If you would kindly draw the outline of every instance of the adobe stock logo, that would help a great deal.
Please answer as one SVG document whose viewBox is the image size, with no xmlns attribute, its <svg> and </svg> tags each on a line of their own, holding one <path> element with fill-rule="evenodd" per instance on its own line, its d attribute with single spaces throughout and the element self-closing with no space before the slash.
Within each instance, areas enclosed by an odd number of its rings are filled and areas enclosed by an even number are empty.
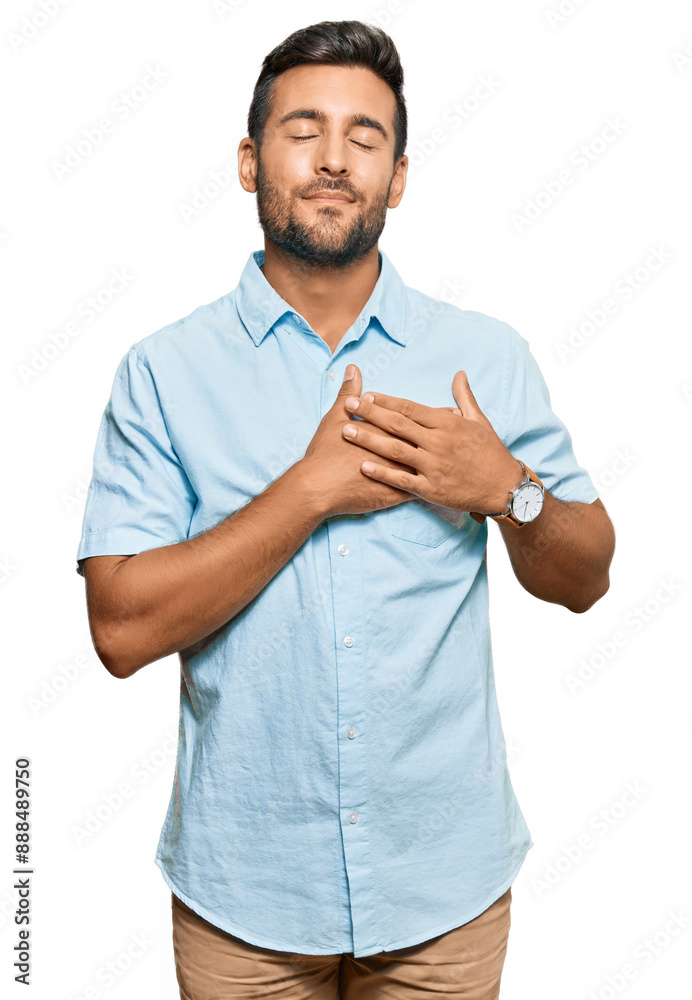
<svg viewBox="0 0 692 1000">
<path fill-rule="evenodd" d="M 575 669 L 565 674 L 564 679 L 567 689 L 573 696 L 585 688 L 587 684 L 616 658 L 620 649 L 629 645 L 633 637 L 638 636 L 649 623 L 656 619 L 665 606 L 671 603 L 684 589 L 683 585 L 672 579 L 658 579 L 658 589 L 641 604 L 629 610 L 625 615 L 623 621 L 624 628 L 617 629 L 608 636 L 597 642 L 594 650 L 586 656 L 580 657 Z"/>
<path fill-rule="evenodd" d="M 587 1000 L 612 1000 L 628 986 L 630 981 L 634 980 L 642 969 L 647 967 L 672 944 L 676 937 L 692 925 L 692 916 L 677 907 L 668 911 L 665 925 L 656 927 L 653 933 L 639 941 L 633 951 L 633 961 L 626 962 L 614 971 L 606 975 L 604 984 L 596 991 L 590 990 Z"/>
<path fill-rule="evenodd" d="M 626 475 L 639 460 L 639 456 L 633 453 L 629 446 L 623 449 L 617 449 L 614 457 L 607 468 L 601 470 L 597 476 L 592 477 L 594 486 L 601 497 L 620 481 L 622 476 Z"/>
<path fill-rule="evenodd" d="M 217 170 L 210 170 L 207 175 L 207 179 L 200 185 L 195 186 L 189 201 L 179 203 L 178 207 L 181 217 L 185 223 L 189 223 L 191 219 L 197 217 L 224 191 L 228 188 L 233 178 L 237 177 L 237 163 L 230 159 Z"/>
<path fill-rule="evenodd" d="M 72 144 L 67 147 L 62 160 L 53 160 L 51 166 L 55 175 L 61 183 L 67 175 L 72 175 L 102 144 L 107 136 L 113 134 L 120 123 L 128 119 L 130 115 L 145 103 L 153 92 L 157 90 L 165 79 L 169 76 L 169 72 L 158 66 L 149 65 L 140 81 L 128 90 L 120 93 L 110 104 L 108 109 L 113 115 L 104 115 L 96 124 L 83 128 L 81 136 Z"/>
<path fill-rule="evenodd" d="M 671 53 L 671 57 L 678 72 L 683 72 L 692 67 L 692 34 L 685 37 L 685 47 L 681 50 L 677 50 Z"/>
<path fill-rule="evenodd" d="M 647 793 L 647 789 L 643 787 L 639 780 L 626 781 L 624 788 L 617 798 L 605 807 L 593 813 L 589 819 L 587 829 L 576 836 L 569 843 L 560 845 L 560 853 L 551 861 L 544 865 L 542 876 L 532 877 L 531 884 L 537 898 L 541 898 L 563 880 L 585 856 L 625 818 Z M 587 830 L 594 831 L 596 838 Z"/>
<path fill-rule="evenodd" d="M 617 315 L 622 305 L 631 301 L 635 295 L 645 287 L 654 275 L 672 259 L 673 254 L 661 245 L 650 245 L 647 249 L 648 255 L 635 268 L 620 275 L 612 286 L 612 294 L 606 296 L 591 308 L 587 309 L 582 319 L 568 327 L 568 336 L 562 340 L 558 340 L 555 344 L 556 353 L 563 363 L 574 356 L 591 339 L 604 329 L 612 317 Z"/>
<path fill-rule="evenodd" d="M 545 12 L 546 22 L 553 31 L 564 23 L 581 7 L 588 1 L 586 0 L 562 0 L 556 8 L 548 8 Z"/>
<path fill-rule="evenodd" d="M 16 31 L 8 33 L 7 38 L 11 47 L 16 53 L 25 48 L 61 11 L 71 0 L 40 0 L 38 7 L 32 14 L 23 17 L 20 25 Z"/>
<path fill-rule="evenodd" d="M 245 0 L 214 0 L 213 5 L 214 10 L 218 17 L 222 22 L 228 15 L 233 13 L 238 8 L 239 8 Z"/>
<path fill-rule="evenodd" d="M 526 198 L 523 212 L 514 212 L 510 214 L 510 220 L 514 226 L 516 233 L 520 235 L 528 229 L 565 193 L 566 189 L 574 183 L 576 176 L 571 167 L 575 167 L 578 173 L 582 174 L 589 170 L 618 139 L 629 126 L 617 116 L 608 118 L 599 133 L 580 145 L 570 153 L 568 161 L 571 166 L 563 168 L 551 179 L 542 181 L 540 191 L 532 197 Z"/>
<path fill-rule="evenodd" d="M 472 90 L 462 95 L 442 112 L 441 118 L 444 124 L 432 129 L 427 136 L 413 138 L 410 145 L 408 174 L 424 164 L 450 136 L 454 132 L 471 119 L 502 86 L 502 82 L 492 72 L 478 76 Z"/>
<path fill-rule="evenodd" d="M 49 333 L 46 340 L 38 347 L 34 346 L 31 350 L 31 359 L 17 365 L 17 371 L 25 387 L 43 371 L 82 334 L 87 327 L 96 320 L 131 283 L 135 277 L 125 268 L 111 268 L 109 279 L 91 295 L 84 298 L 75 308 L 75 313 L 82 323 L 70 319 L 60 328 Z"/>
</svg>

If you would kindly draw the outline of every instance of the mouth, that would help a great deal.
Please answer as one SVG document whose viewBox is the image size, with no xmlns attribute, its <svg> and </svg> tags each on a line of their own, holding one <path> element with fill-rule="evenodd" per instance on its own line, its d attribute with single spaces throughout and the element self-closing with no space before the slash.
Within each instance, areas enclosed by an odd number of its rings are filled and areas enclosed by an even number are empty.
<svg viewBox="0 0 692 1000">
<path fill-rule="evenodd" d="M 333 204 L 343 204 L 352 203 L 353 199 L 336 192 L 324 192 L 305 198 L 308 200 Z"/>
</svg>

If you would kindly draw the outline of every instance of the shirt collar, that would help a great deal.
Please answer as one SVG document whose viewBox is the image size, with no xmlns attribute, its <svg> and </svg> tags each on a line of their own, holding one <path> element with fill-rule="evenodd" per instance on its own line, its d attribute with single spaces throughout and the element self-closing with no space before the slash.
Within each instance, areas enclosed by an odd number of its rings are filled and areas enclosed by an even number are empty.
<svg viewBox="0 0 692 1000">
<path fill-rule="evenodd" d="M 236 304 L 241 318 L 255 344 L 259 345 L 272 327 L 285 313 L 294 311 L 269 283 L 261 270 L 264 260 L 265 250 L 251 252 L 243 270 L 236 294 Z M 380 273 L 372 293 L 354 326 L 360 326 L 359 335 L 364 332 L 372 318 L 376 318 L 387 335 L 405 347 L 408 338 L 405 330 L 406 308 L 406 287 L 385 253 L 379 249 Z"/>
</svg>

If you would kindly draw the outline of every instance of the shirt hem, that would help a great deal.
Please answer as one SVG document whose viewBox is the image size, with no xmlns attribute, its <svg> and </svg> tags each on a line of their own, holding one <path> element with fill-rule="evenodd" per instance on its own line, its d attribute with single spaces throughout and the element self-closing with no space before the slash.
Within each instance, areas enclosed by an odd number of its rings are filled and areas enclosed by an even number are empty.
<svg viewBox="0 0 692 1000">
<path fill-rule="evenodd" d="M 380 945 L 363 948 L 357 952 L 330 949 L 326 950 L 319 950 L 301 945 L 271 943 L 226 920 L 219 921 L 218 916 L 199 904 L 177 887 L 165 869 L 163 859 L 158 855 L 154 858 L 169 889 L 200 916 L 215 926 L 254 946 L 295 954 L 318 955 L 346 954 L 358 958 L 364 957 L 383 952 L 389 952 L 423 943 L 473 920 L 482 913 L 508 889 L 516 878 L 523 864 L 528 850 L 535 845 L 530 841 L 523 850 L 517 863 L 512 870 L 511 875 L 489 894 L 481 905 L 473 908 L 472 912 L 436 928 L 392 944 L 385 949 Z"/>
<path fill-rule="evenodd" d="M 472 914 L 445 924 L 431 931 L 426 931 L 423 937 L 418 934 L 393 944 L 385 949 L 381 948 L 362 950 L 354 957 L 365 957 L 382 951 L 389 952 L 417 945 L 423 943 L 466 924 L 481 914 L 505 892 L 512 885 L 523 865 L 527 853 L 534 844 L 531 840 L 522 852 L 517 865 L 513 869 L 510 877 L 504 880 L 500 887 L 492 891 L 480 907 L 474 907 Z"/>
<path fill-rule="evenodd" d="M 171 891 L 205 920 L 222 930 L 235 936 L 252 945 L 276 951 L 281 951 L 293 954 L 320 955 L 327 955 L 344 954 L 340 951 L 311 949 L 304 946 L 296 947 L 289 944 L 281 944 L 271 943 L 226 920 L 220 921 L 218 916 L 196 902 L 185 893 L 179 890 L 168 874 L 160 857 L 156 856 L 155 861 Z"/>
<path fill-rule="evenodd" d="M 575 498 L 575 494 L 583 494 L 584 490 L 581 488 L 575 488 L 574 490 L 564 495 L 557 496 L 557 494 L 550 491 L 555 498 L 564 502 L 568 502 L 575 499 L 579 502 L 587 503 L 589 504 L 593 503 L 600 498 L 594 487 L 593 491 L 595 495 L 592 499 L 586 500 L 581 499 L 577 496 Z M 591 492 L 591 490 L 587 488 L 586 492 Z"/>
</svg>

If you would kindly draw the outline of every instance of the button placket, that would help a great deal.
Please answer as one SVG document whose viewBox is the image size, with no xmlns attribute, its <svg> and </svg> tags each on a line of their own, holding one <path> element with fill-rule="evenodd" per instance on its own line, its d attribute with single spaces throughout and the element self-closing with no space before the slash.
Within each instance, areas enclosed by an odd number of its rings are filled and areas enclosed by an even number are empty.
<svg viewBox="0 0 692 1000">
<path fill-rule="evenodd" d="M 334 616 L 337 683 L 337 731 L 340 741 L 338 780 L 339 809 L 343 830 L 342 843 L 350 895 L 354 948 L 363 951 L 380 939 L 376 923 L 375 896 L 367 816 L 368 800 L 367 738 L 355 738 L 362 727 L 359 723 L 363 719 L 367 694 L 367 637 L 363 631 L 364 616 L 359 521 L 337 517 L 327 520 L 327 537 L 331 556 L 330 563 Z"/>
</svg>

